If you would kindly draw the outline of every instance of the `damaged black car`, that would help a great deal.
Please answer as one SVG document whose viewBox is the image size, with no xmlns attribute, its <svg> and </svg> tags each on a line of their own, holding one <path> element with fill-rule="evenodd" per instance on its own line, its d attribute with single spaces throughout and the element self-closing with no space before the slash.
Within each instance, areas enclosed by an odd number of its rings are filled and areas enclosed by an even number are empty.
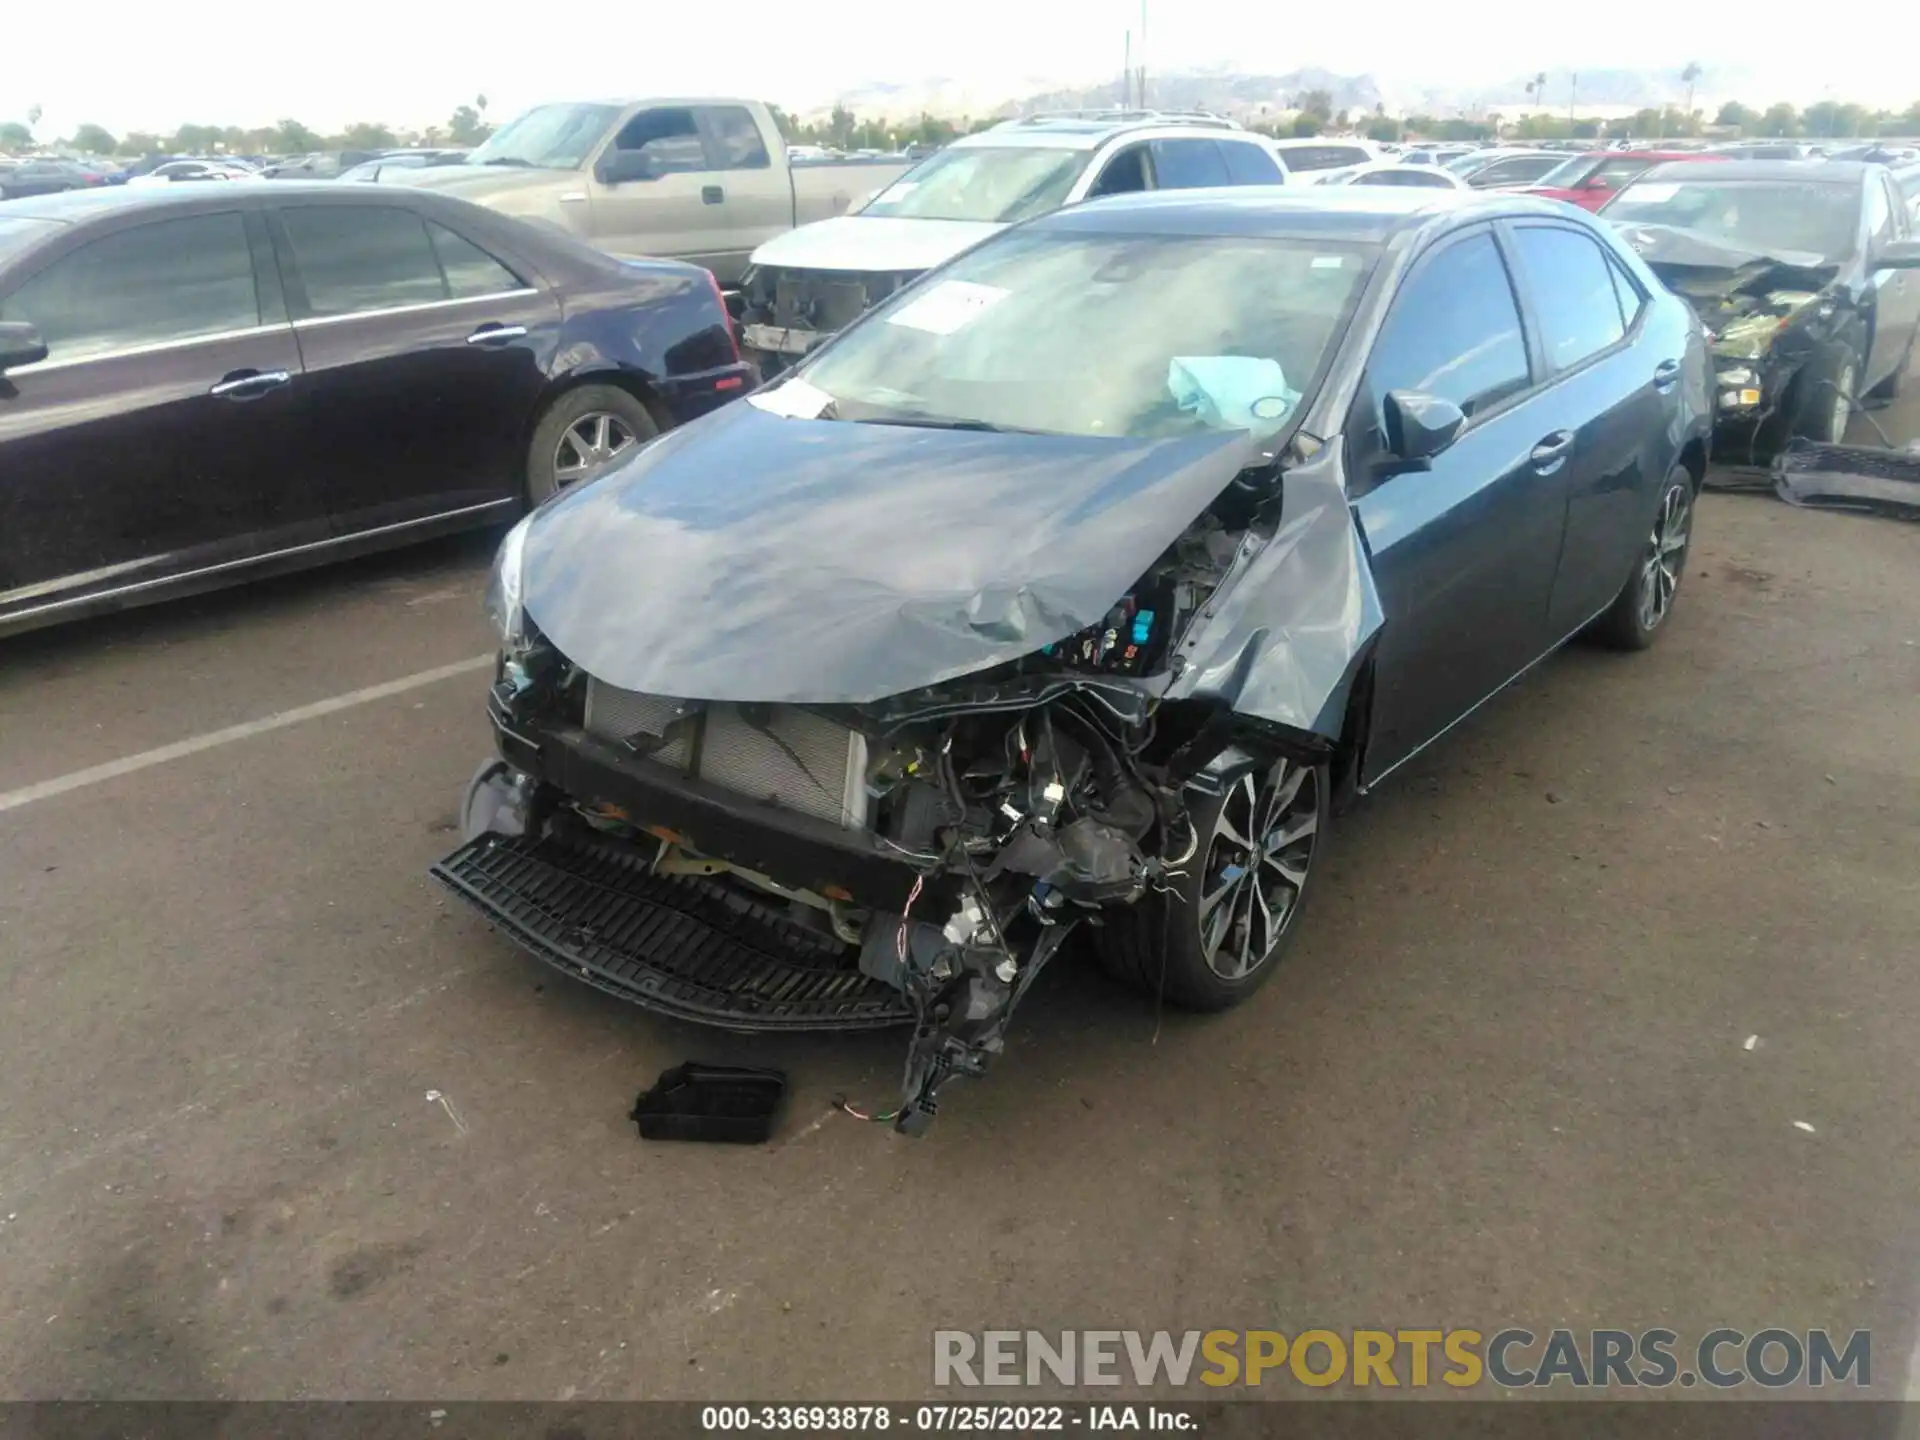
<svg viewBox="0 0 1920 1440">
<path fill-rule="evenodd" d="M 1697 311 L 1710 332 L 1714 360 L 1718 450 L 1725 459 L 1759 464 L 1795 437 L 1827 444 L 1842 442 L 1855 406 L 1893 399 L 1902 383 L 1920 326 L 1920 277 L 1905 273 L 1920 266 L 1920 242 L 1913 237 L 1908 210 L 1890 173 L 1878 164 L 1757 161 L 1713 165 L 1669 164 L 1644 173 L 1601 211 L 1656 274 Z"/>
<path fill-rule="evenodd" d="M 1145 994 L 1203 1011 L 1239 1004 L 1276 972 L 1300 923 L 1336 813 L 1535 662 L 1584 629 L 1628 649 L 1652 644 L 1673 613 L 1712 419 L 1701 325 L 1604 226 L 1550 201 L 1379 189 L 1126 197 L 1061 211 L 995 237 L 892 298 L 756 395 L 670 435 L 537 510 L 503 541 L 488 597 L 503 649 L 488 705 L 498 749 L 466 793 L 463 843 L 433 873 L 530 952 L 589 984 L 665 1013 L 743 1031 L 901 1027 L 908 1034 L 896 1128 L 924 1132 L 953 1080 L 980 1075 L 1002 1050 L 1019 1004 L 1071 934 Z"/>
</svg>

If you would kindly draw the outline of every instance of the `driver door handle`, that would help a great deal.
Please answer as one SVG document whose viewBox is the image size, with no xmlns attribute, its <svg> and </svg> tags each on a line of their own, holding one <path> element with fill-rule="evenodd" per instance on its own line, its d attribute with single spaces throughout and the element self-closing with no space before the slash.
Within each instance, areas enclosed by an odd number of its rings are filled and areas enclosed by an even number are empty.
<svg viewBox="0 0 1920 1440">
<path fill-rule="evenodd" d="M 709 205 L 715 205 L 723 203 L 725 198 L 723 187 L 719 185 L 705 185 L 701 192 L 703 203 Z"/>
<path fill-rule="evenodd" d="M 253 399 L 290 383 L 291 375 L 285 371 L 234 371 L 209 388 L 209 394 L 216 397 L 237 400 Z"/>
<path fill-rule="evenodd" d="M 1657 390 L 1664 391 L 1671 389 L 1677 380 L 1680 368 L 1679 361 L 1668 360 L 1660 363 L 1656 368 L 1654 374 L 1654 385 Z"/>
<path fill-rule="evenodd" d="M 1551 433 L 1536 444 L 1530 454 L 1531 463 L 1538 473 L 1549 474 L 1558 469 L 1564 462 L 1573 445 L 1574 439 L 1573 431 L 1562 430 Z"/>
<path fill-rule="evenodd" d="M 498 346 L 527 336 L 526 326 L 515 325 L 487 324 L 478 328 L 465 339 L 468 345 Z"/>
</svg>

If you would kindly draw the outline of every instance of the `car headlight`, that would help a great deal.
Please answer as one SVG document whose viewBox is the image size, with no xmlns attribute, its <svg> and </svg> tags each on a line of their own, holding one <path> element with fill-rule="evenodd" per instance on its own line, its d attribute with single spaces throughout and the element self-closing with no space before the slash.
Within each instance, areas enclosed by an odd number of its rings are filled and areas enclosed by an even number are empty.
<svg viewBox="0 0 1920 1440">
<path fill-rule="evenodd" d="M 525 540 L 532 516 L 528 516 L 515 525 L 503 539 L 495 558 L 485 596 L 485 609 L 498 634 L 502 651 L 510 655 L 524 649 L 528 642 L 523 589 L 523 556 Z"/>
</svg>

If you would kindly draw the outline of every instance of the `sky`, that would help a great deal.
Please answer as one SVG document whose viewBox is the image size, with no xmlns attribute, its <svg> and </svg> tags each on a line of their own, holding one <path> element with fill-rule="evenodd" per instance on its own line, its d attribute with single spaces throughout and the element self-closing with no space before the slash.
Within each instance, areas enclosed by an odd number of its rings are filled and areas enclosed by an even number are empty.
<svg viewBox="0 0 1920 1440">
<path fill-rule="evenodd" d="M 544 99 L 736 93 L 806 111 L 851 88 L 948 78 L 989 104 L 1054 82 L 1084 82 L 1118 72 L 1125 30 L 1140 31 L 1140 0 L 952 0 L 937 6 L 890 0 L 731 0 L 712 6 L 669 0 L 553 5 L 474 0 L 458 7 L 373 0 L 331 0 L 323 14 L 236 28 L 142 0 L 95 0 L 79 41 L 70 11 L 42 0 L 0 0 L 0 121 L 43 108 L 42 137 L 68 134 L 81 122 L 166 133 L 184 122 L 256 126 L 288 116 L 325 131 L 362 119 L 412 128 L 438 122 L 482 92 L 496 121 Z M 1826 37 L 1802 22 L 1760 23 L 1768 9 L 1617 0 L 1597 11 L 1518 0 L 1448 5 L 1431 0 L 1372 0 L 1362 25 L 1349 5 L 1257 0 L 1148 0 L 1144 59 L 1151 70 L 1210 66 L 1275 73 L 1306 66 L 1373 75 L 1387 85 L 1472 87 L 1543 69 L 1672 69 L 1694 59 L 1707 69 L 1700 96 L 1757 102 L 1850 99 L 1902 108 L 1920 97 L 1911 45 L 1860 43 L 1864 37 L 1911 34 L 1911 0 L 1852 0 Z"/>
</svg>

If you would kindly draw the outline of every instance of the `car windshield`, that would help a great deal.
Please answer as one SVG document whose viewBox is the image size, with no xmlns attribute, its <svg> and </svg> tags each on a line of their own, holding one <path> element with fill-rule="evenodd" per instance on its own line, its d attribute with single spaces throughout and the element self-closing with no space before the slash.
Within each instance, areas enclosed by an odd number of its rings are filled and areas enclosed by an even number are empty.
<svg viewBox="0 0 1920 1440">
<path fill-rule="evenodd" d="M 1241 236 L 1178 236 L 1021 229 L 977 249 L 875 311 L 796 373 L 843 420 L 1108 437 L 1161 437 L 1212 429 L 1278 434 L 1311 394 L 1373 265 L 1378 247 L 1351 243 Z"/>
<path fill-rule="evenodd" d="M 1092 157 L 1092 150 L 1021 146 L 960 146 L 941 151 L 918 165 L 874 198 L 860 213 L 880 217 L 1012 223 L 1058 209 Z"/>
<path fill-rule="evenodd" d="M 1598 167 L 1604 156 L 1582 154 L 1571 157 L 1540 176 L 1535 184 L 1543 188 L 1573 188 L 1589 177 Z"/>
<path fill-rule="evenodd" d="M 1765 254 L 1796 252 L 1816 254 L 1833 263 L 1850 255 L 1857 244 L 1858 196 L 1854 186 L 1783 181 L 1728 182 L 1654 181 L 1631 184 L 1605 209 L 1606 218 L 1617 226 L 1639 224 L 1678 227 L 1734 248 Z"/>
<path fill-rule="evenodd" d="M 0 217 L 0 263 L 23 250 L 29 245 L 49 235 L 60 227 L 54 222 L 22 217 Z"/>
<path fill-rule="evenodd" d="M 619 114 L 617 106 L 598 104 L 550 104 L 527 111 L 488 138 L 467 156 L 465 164 L 515 166 L 556 169 L 578 169 Z"/>
</svg>

